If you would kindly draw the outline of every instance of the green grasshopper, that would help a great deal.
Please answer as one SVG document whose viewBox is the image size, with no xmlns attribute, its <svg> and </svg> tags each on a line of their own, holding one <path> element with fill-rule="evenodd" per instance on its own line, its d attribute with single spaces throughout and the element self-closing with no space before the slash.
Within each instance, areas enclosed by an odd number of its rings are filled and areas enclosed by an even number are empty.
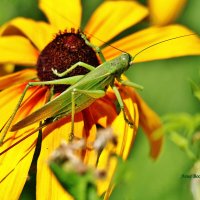
<svg viewBox="0 0 200 200">
<path fill-rule="evenodd" d="M 98 53 L 101 60 L 102 64 L 97 67 L 96 68 L 88 64 L 81 62 L 79 62 L 73 65 L 67 70 L 62 73 L 58 73 L 57 71 L 52 68 L 53 73 L 59 77 L 63 77 L 79 65 L 85 68 L 91 70 L 85 75 L 81 75 L 55 80 L 51 81 L 35 82 L 29 82 L 24 90 L 18 103 L 12 115 L 6 124 L 2 129 L 2 134 L 0 139 L 0 143 L 2 143 L 5 136 L 8 131 L 16 131 L 34 123 L 44 121 L 44 123 L 36 130 L 38 130 L 50 123 L 51 123 L 66 116 L 71 116 L 71 133 L 68 141 L 72 141 L 74 136 L 74 117 L 75 113 L 79 112 L 91 105 L 95 100 L 104 96 L 108 87 L 111 86 L 115 94 L 122 112 L 123 110 L 124 119 L 131 128 L 135 124 L 127 118 L 126 113 L 124 107 L 123 101 L 117 88 L 114 84 L 115 80 L 119 81 L 122 84 L 128 86 L 137 88 L 142 89 L 142 86 L 129 81 L 125 81 L 121 79 L 121 75 L 133 65 L 134 58 L 142 52 L 154 46 L 164 42 L 182 37 L 189 36 L 189 35 L 180 36 L 162 41 L 149 46 L 139 52 L 133 57 L 127 53 L 123 53 L 117 57 L 111 60 L 106 61 L 99 47 L 95 46 L 88 41 L 85 35 L 81 33 L 82 38 L 85 40 L 86 44 L 90 46 Z M 45 105 L 28 116 L 15 124 L 11 127 L 12 122 L 20 106 L 27 91 L 31 87 L 35 86 L 54 85 L 63 84 L 72 85 L 54 99 L 45 104 Z"/>
</svg>

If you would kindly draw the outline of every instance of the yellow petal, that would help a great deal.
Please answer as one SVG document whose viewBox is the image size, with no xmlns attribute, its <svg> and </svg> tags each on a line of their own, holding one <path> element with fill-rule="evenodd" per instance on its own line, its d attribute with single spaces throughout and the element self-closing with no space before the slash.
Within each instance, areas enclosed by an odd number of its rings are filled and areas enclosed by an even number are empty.
<svg viewBox="0 0 200 200">
<path fill-rule="evenodd" d="M 28 70 L 22 70 L 18 72 L 14 73 L 4 76 L 0 77 L 0 90 L 1 90 L 10 86 L 30 80 L 36 77 L 37 77 L 36 72 L 36 70 L 26 69 Z"/>
<path fill-rule="evenodd" d="M 26 38 L 19 36 L 3 36 L 5 37 L 0 37 L 0 63 L 9 63 L 14 64 L 27 65 L 31 66 L 36 65 L 37 62 L 38 52 Z"/>
<path fill-rule="evenodd" d="M 53 39 L 54 35 L 57 31 L 53 26 L 44 22 L 37 22 L 31 19 L 28 19 L 20 17 L 9 22 L 2 27 L 1 28 L 1 35 L 25 35 L 40 51 Z"/>
<path fill-rule="evenodd" d="M 14 65 L 12 64 L 0 64 L 0 76 L 2 76 L 10 73 L 14 71 Z"/>
<path fill-rule="evenodd" d="M 157 25 L 166 25 L 172 23 L 179 15 L 186 3 L 186 0 L 148 0 L 150 11 L 150 17 L 152 24 Z"/>
<path fill-rule="evenodd" d="M 121 32 L 131 26 L 135 24 L 144 18 L 148 13 L 147 9 L 138 3 L 134 1 L 104 1 L 97 9 L 91 17 L 85 29 L 86 34 L 92 35 L 95 36 L 91 38 L 91 42 L 96 45 L 100 46 L 102 43 L 103 45 L 102 41 L 106 42 L 107 41 L 114 37 Z M 97 39 L 99 38 L 100 40 Z"/>
<path fill-rule="evenodd" d="M 28 177 L 28 173 L 32 159 L 35 148 L 36 147 L 34 147 L 30 149 L 29 148 L 37 138 L 37 134 L 35 134 L 27 138 L 25 143 L 21 143 L 13 148 L 7 152 L 5 156 L 3 156 L 3 159 L 0 159 L 0 185 L 1 183 L 0 192 L 0 199 L 2 200 L 6 200 L 11 198 L 12 196 L 12 199 L 19 199 L 20 195 L 21 192 L 26 181 Z"/>
<path fill-rule="evenodd" d="M 112 45 L 124 51 L 129 53 L 134 56 L 139 53 L 139 54 L 135 57 L 134 62 L 139 62 L 163 59 L 181 56 L 196 55 L 200 55 L 200 40 L 197 35 L 193 35 L 179 38 L 158 44 L 152 47 L 149 46 L 157 43 L 168 39 L 185 35 L 192 34 L 192 31 L 182 26 L 178 25 L 169 25 L 171 26 L 159 27 L 152 27 L 138 32 L 122 39 Z M 103 50 L 104 55 L 108 59 L 116 57 L 120 52 L 114 49 L 110 45 Z M 150 47 L 146 51 L 144 49 Z M 140 53 L 142 50 L 144 51 Z"/>
<path fill-rule="evenodd" d="M 163 135 L 161 134 L 162 130 L 161 131 L 162 125 L 161 121 L 160 119 L 156 113 L 151 109 L 148 106 L 136 92 L 134 93 L 130 91 L 131 96 L 133 100 L 137 104 L 139 112 L 139 121 L 140 125 L 143 129 L 149 141 L 151 150 L 150 149 L 150 154 L 153 159 L 157 158 L 161 150 L 162 145 L 163 141 Z M 159 131 L 160 133 L 159 135 L 155 135 L 156 131 Z M 133 89 L 131 89 L 131 88 L 127 88 L 128 91 Z"/>
<path fill-rule="evenodd" d="M 119 90 L 124 102 L 127 117 L 130 118 L 133 123 L 133 128 L 132 128 L 125 122 L 124 117 L 122 114 L 119 116 L 117 118 L 114 122 L 111 127 L 113 127 L 114 131 L 117 135 L 119 144 L 117 145 L 117 149 L 116 151 L 118 155 L 122 156 L 123 159 L 126 159 L 128 156 L 132 146 L 137 132 L 139 120 L 139 115 L 137 105 L 135 102 L 134 104 L 132 100 L 130 97 L 130 91 L 125 88 L 122 88 L 122 86 Z M 122 122 L 123 120 L 123 124 Z M 120 123 L 120 127 L 119 125 Z"/>
<path fill-rule="evenodd" d="M 38 133 L 30 134 L 30 130 L 32 130 L 39 126 L 35 124 L 21 130 L 17 132 L 8 132 L 6 136 L 3 144 L 0 148 L 0 186 L 1 184 L 0 191 L 0 199 L 5 200 L 12 198 L 13 199 L 19 199 L 21 192 L 26 181 L 28 177 L 28 173 L 32 160 L 34 152 L 37 139 Z M 0 107 L 0 112 L 4 114 L 1 115 L 1 128 L 2 126 L 2 121 L 6 122 L 8 117 L 7 115 L 12 113 L 15 104 L 17 100 L 20 96 L 20 93 L 17 94 L 14 90 L 15 98 L 9 99 L 5 105 Z M 35 106 L 30 110 L 27 108 L 29 111 L 23 113 L 27 113 L 33 111 L 39 107 L 44 104 L 45 96 L 44 94 L 39 100 L 35 102 Z M 21 115 L 22 118 L 26 116 Z M 2 100 L 4 98 L 1 98 L 1 102 Z"/>
<path fill-rule="evenodd" d="M 62 140 L 64 140 L 68 141 L 70 132 L 71 132 L 71 126 L 70 117 L 66 118 L 64 118 L 50 125 L 46 128 L 44 129 L 43 133 L 43 137 L 41 150 L 37 166 L 37 182 L 36 187 L 37 193 L 36 191 L 37 198 L 38 200 L 49 199 L 57 199 L 59 196 L 59 200 L 71 200 L 72 198 L 62 187 L 50 170 L 47 163 L 50 155 L 60 144 Z M 76 137 L 80 137 L 79 133 L 83 133 L 83 121 L 81 115 L 80 117 L 81 112 L 78 117 L 76 114 L 75 121 L 75 128 L 74 132 Z"/>
<path fill-rule="evenodd" d="M 57 28 L 57 30 L 64 30 L 68 28 L 68 29 L 75 28 L 77 29 L 80 28 L 81 19 L 82 13 L 81 1 L 79 0 L 75 0 L 71 1 L 67 0 L 40 0 L 39 2 L 39 6 L 41 9 L 45 14 L 49 20 L 51 24 Z"/>
<path fill-rule="evenodd" d="M 137 106 L 136 104 L 132 102 L 131 98 L 128 98 L 129 94 L 124 90 L 121 90 L 121 95 L 123 99 L 126 109 L 126 113 L 128 117 L 129 115 L 131 119 L 134 123 L 134 128 L 130 128 L 125 120 L 122 112 L 118 115 L 111 125 L 113 132 L 116 136 L 118 141 L 117 146 L 115 150 L 115 153 L 120 156 L 124 159 L 126 159 L 132 147 L 136 134 L 137 129 L 138 127 L 139 117 L 138 113 Z M 105 169 L 108 173 L 106 178 L 107 179 L 98 181 L 98 192 L 101 194 L 106 191 L 106 196 L 109 196 L 109 194 L 112 189 L 113 185 L 111 184 L 111 180 L 114 174 L 115 169 L 117 164 L 116 159 L 112 159 L 109 164 L 108 166 L 107 166 L 110 153 L 114 150 L 113 149 L 105 148 L 101 154 L 100 159 L 99 157 L 98 169 Z"/>
<path fill-rule="evenodd" d="M 92 115 L 89 109 L 87 108 L 82 111 L 82 113 L 84 122 L 84 126 L 83 133 L 82 132 L 80 136 L 80 130 L 78 131 L 79 133 L 79 138 L 85 138 L 87 143 L 87 144 L 91 145 L 91 143 L 93 143 L 96 137 L 96 125 Z"/>
<path fill-rule="evenodd" d="M 117 165 L 117 158 L 115 157 L 110 157 L 110 155 L 112 152 L 112 147 L 108 148 L 107 146 L 106 150 L 104 147 L 104 150 L 101 154 L 102 159 L 100 160 L 99 158 L 99 163 L 97 167 L 98 169 L 102 170 L 102 169 L 106 170 L 106 178 L 101 180 L 98 180 L 97 182 L 97 186 L 98 194 L 101 195 L 105 193 L 104 199 L 106 200 L 110 198 L 109 197 L 112 191 L 113 187 L 113 182 L 111 182 L 115 172 Z"/>
<path fill-rule="evenodd" d="M 97 99 L 89 108 L 95 123 L 100 125 L 105 128 L 110 125 L 117 116 L 116 109 L 114 102 L 116 100 L 109 99 L 108 95 L 106 95 L 106 96 L 100 99 Z M 100 111 L 102 112 L 99 112 Z"/>
<path fill-rule="evenodd" d="M 3 113 L 3 115 L 1 115 L 0 126 L 1 127 L 4 125 L 11 115 L 18 102 L 21 95 L 24 90 L 27 83 L 23 83 L 25 84 L 15 85 L 13 86 L 0 92 L 0 105 L 1 113 Z M 30 88 L 27 92 L 25 98 L 24 96 L 24 100 L 30 97 L 32 93 L 34 93 L 35 92 L 37 88 Z"/>
</svg>

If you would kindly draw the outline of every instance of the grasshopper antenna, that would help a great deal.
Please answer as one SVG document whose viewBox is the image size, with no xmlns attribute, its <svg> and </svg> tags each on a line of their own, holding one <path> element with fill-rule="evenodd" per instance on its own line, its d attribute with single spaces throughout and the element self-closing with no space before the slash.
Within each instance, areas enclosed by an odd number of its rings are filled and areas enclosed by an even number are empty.
<svg viewBox="0 0 200 200">
<path fill-rule="evenodd" d="M 158 42 L 151 45 L 143 49 L 134 55 L 131 60 L 132 60 L 130 64 L 131 66 L 133 64 L 133 60 L 141 53 L 145 51 L 146 51 L 146 50 L 158 45 L 159 44 L 160 44 L 173 40 L 181 38 L 190 36 L 195 35 L 197 34 L 194 33 L 192 34 L 184 35 L 171 38 Z"/>
<path fill-rule="evenodd" d="M 116 47 L 111 45 L 112 44 L 107 44 L 110 42 L 106 42 L 91 34 L 85 31 L 84 31 L 86 34 L 98 40 L 103 43 L 105 44 L 103 45 L 107 45 L 121 52 L 126 53 L 126 51 L 124 51 Z M 101 48 L 102 48 L 102 47 L 101 46 Z"/>
</svg>

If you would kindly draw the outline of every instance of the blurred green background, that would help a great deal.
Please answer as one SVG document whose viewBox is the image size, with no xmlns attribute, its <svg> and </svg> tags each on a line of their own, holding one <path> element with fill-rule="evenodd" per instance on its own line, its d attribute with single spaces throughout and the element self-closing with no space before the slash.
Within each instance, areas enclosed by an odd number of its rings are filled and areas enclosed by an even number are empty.
<svg viewBox="0 0 200 200">
<path fill-rule="evenodd" d="M 116 200 L 141 200 L 145 199 L 152 200 L 188 200 L 192 199 L 189 186 L 191 180 L 181 178 L 182 174 L 188 174 L 191 168 L 194 163 L 173 143 L 169 140 L 168 136 L 166 136 L 162 152 L 158 160 L 154 161 L 149 157 L 149 145 L 147 139 L 140 129 L 139 131 L 133 149 L 128 161 L 128 169 L 124 175 L 122 182 L 117 186 L 112 195 L 111 199 Z M 139 93 L 149 105 L 153 109 L 161 116 L 170 113 L 179 113 L 186 112 L 192 114 L 200 112 L 199 102 L 193 97 L 188 79 L 199 80 L 200 64 L 200 57 L 184 57 L 174 59 L 135 64 L 134 68 L 129 70 L 128 77 L 138 83 L 144 86 L 145 90 Z M 36 0 L 0 0 L 0 25 L 14 17 L 21 16 L 37 19 L 44 19 L 43 15 L 38 9 Z M 177 22 L 185 25 L 200 34 L 199 14 L 200 1 L 196 0 L 189 0 L 187 5 L 183 11 Z M 84 5 L 87 10 L 84 14 L 84 20 L 86 21 L 92 11 L 102 0 L 85 0 Z M 32 199 L 30 194 L 23 195 L 23 199 Z M 143 0 L 142 3 L 146 2 Z"/>
</svg>

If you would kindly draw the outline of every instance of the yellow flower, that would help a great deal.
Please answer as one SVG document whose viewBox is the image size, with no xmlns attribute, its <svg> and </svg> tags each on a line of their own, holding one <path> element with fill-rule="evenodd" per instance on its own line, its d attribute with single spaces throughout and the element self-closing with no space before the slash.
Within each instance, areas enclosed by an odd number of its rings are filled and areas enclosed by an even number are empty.
<svg viewBox="0 0 200 200">
<path fill-rule="evenodd" d="M 52 35 L 71 27 L 73 22 L 75 28 L 80 27 L 82 13 L 81 0 L 70 1 L 66 0 L 40 0 L 39 6 L 48 18 L 49 23 L 43 22 L 37 22 L 30 19 L 21 18 L 17 18 L 9 22 L 1 27 L 0 48 L 0 64 L 13 64 L 33 67 L 0 78 L 0 88 L 2 91 L 0 94 L 0 113 L 3 113 L 0 123 L 0 127 L 3 127 L 11 115 L 27 83 L 37 77 L 37 72 L 35 68 L 40 53 L 49 42 L 53 39 Z M 128 115 L 134 122 L 134 129 L 130 128 L 124 120 L 123 114 L 117 112 L 115 104 L 116 98 L 111 90 L 108 91 L 105 97 L 95 101 L 90 107 L 75 115 L 75 128 L 74 132 L 76 137 L 86 139 L 88 144 L 94 142 L 96 131 L 96 125 L 104 127 L 111 126 L 118 138 L 118 144 L 116 150 L 117 154 L 126 159 L 133 143 L 138 125 L 138 110 L 140 115 L 140 124 L 145 130 L 152 147 L 151 152 L 152 157 L 156 157 L 159 153 L 162 142 L 162 138 L 156 138 L 152 137 L 152 133 L 161 126 L 160 120 L 157 116 L 132 89 L 117 85 L 121 93 Z M 18 199 L 26 181 L 38 138 L 37 132 L 32 134 L 32 130 L 38 127 L 37 123 L 15 132 L 8 132 L 3 144 L 0 148 L 0 195 L 1 199 Z M 144 7 L 133 1 L 104 1 L 94 12 L 84 29 L 85 33 L 96 36 L 90 38 L 91 43 L 98 45 L 103 44 L 97 38 L 101 39 L 105 42 L 110 40 L 120 32 L 144 19 L 148 14 L 148 10 Z M 37 199 L 72 199 L 63 189 L 52 174 L 46 164 L 47 159 L 52 151 L 59 146 L 61 139 L 67 140 L 71 129 L 70 117 L 65 117 L 47 126 L 42 131 L 42 138 L 41 149 L 37 163 L 37 176 L 36 193 Z M 151 27 L 133 34 L 120 40 L 113 44 L 116 48 L 122 49 L 134 55 L 141 50 L 148 46 L 162 40 L 191 33 L 187 28 L 177 25 L 161 27 Z M 172 41 L 148 50 L 143 53 L 134 60 L 137 62 L 174 57 L 174 56 L 195 55 L 199 55 L 200 51 L 200 45 L 197 37 L 193 36 L 189 38 L 184 38 Z M 49 88 L 37 86 L 29 89 L 19 110 L 15 118 L 14 123 L 24 118 L 45 104 L 49 97 Z M 98 188 L 100 194 L 106 191 L 109 186 L 116 165 L 112 164 L 108 178 Z M 84 162 L 90 165 L 95 165 L 95 161 L 92 150 L 82 151 L 82 158 Z M 107 59 L 113 58 L 119 55 L 119 51 L 115 50 L 112 47 L 108 46 L 103 49 L 104 54 Z M 104 162 L 105 151 L 103 151 L 97 167 L 103 166 Z"/>
<path fill-rule="evenodd" d="M 186 4 L 187 0 L 167 0 L 169 1 L 161 0 L 148 0 L 150 12 L 150 19 L 152 24 L 157 25 L 166 25 L 172 23 L 179 15 Z"/>
</svg>

